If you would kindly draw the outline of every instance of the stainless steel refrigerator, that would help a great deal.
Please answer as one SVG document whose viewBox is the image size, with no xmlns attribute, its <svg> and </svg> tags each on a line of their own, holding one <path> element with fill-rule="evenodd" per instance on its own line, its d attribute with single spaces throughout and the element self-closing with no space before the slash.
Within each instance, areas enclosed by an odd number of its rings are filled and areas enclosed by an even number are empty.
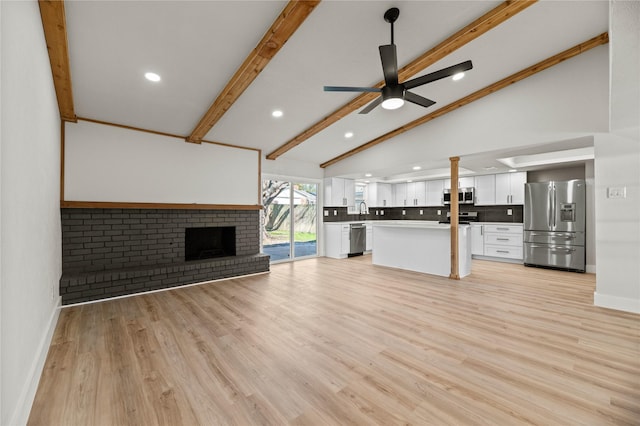
<svg viewBox="0 0 640 426">
<path fill-rule="evenodd" d="M 541 183 L 525 183 L 524 226 L 524 265 L 529 266 L 541 266 L 552 267 L 581 272 L 585 272 L 585 193 L 586 185 L 584 180 L 572 180 L 568 181 L 556 181 Z"/>
</svg>

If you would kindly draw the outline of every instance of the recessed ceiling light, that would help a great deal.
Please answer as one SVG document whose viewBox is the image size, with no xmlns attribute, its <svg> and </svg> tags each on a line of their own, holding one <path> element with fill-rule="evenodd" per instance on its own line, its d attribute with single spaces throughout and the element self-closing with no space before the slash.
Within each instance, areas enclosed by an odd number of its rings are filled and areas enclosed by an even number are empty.
<svg viewBox="0 0 640 426">
<path fill-rule="evenodd" d="M 152 72 L 148 72 L 144 75 L 147 80 L 154 82 L 158 82 L 162 79 L 161 78 L 158 74 Z"/>
<path fill-rule="evenodd" d="M 464 72 L 459 72 L 461 73 L 457 73 L 452 76 L 452 80 L 457 81 L 463 78 L 465 74 Z"/>
<path fill-rule="evenodd" d="M 370 177 L 373 175 L 371 173 L 367 173 L 366 172 L 365 177 Z"/>
<path fill-rule="evenodd" d="M 422 168 L 419 166 L 415 166 L 414 165 L 413 170 L 419 170 Z"/>
<path fill-rule="evenodd" d="M 283 115 L 283 111 L 279 110 L 275 110 L 272 112 L 272 116 L 278 118 L 278 117 L 282 117 Z"/>
<path fill-rule="evenodd" d="M 348 133 L 347 131 L 344 135 L 345 138 L 350 138 L 354 136 L 354 133 L 349 131 Z"/>
</svg>

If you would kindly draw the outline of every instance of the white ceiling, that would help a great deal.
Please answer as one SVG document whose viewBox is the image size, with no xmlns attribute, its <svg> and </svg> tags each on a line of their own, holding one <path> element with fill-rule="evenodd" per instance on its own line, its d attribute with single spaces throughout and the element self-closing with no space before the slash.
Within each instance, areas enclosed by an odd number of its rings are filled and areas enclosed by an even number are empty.
<svg viewBox="0 0 640 426">
<path fill-rule="evenodd" d="M 259 41 L 286 4 L 281 1 L 72 1 L 65 2 L 75 109 L 78 116 L 185 136 L 190 133 L 230 78 Z M 260 149 L 267 154 L 349 101 L 354 94 L 322 92 L 323 85 L 372 85 L 383 79 L 377 45 L 389 44 L 390 30 L 382 16 L 389 7 L 398 7 L 401 13 L 394 30 L 400 68 L 500 3 L 496 1 L 325 1 L 318 6 L 253 83 L 204 139 Z M 531 65 L 608 30 L 608 1 L 546 1 L 539 2 L 425 70 L 419 75 L 471 59 L 475 67 L 461 81 L 441 80 L 413 91 L 438 102 L 428 110 L 410 103 L 395 112 L 377 108 L 368 115 L 353 113 L 308 140 L 280 158 L 317 165 Z M 530 147 L 509 156 L 591 146 L 593 141 L 588 139 L 559 141 L 548 147 Z M 148 70 L 162 75 L 161 83 L 150 83 L 142 77 Z M 495 152 L 478 159 L 484 164 L 509 153 Z M 270 113 L 275 109 L 284 110 L 284 117 L 275 120 Z M 350 140 L 343 137 L 348 130 L 356 134 Z"/>
</svg>

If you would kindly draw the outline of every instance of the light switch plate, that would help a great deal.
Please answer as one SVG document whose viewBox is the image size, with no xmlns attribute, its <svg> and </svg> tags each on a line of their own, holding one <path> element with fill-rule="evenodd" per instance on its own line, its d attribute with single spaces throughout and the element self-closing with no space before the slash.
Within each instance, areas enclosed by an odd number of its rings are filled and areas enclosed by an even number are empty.
<svg viewBox="0 0 640 426">
<path fill-rule="evenodd" d="M 379 214 L 384 215 L 384 210 L 381 210 L 381 213 Z"/>
<path fill-rule="evenodd" d="M 337 210 L 334 210 L 334 216 L 337 216 Z"/>
<path fill-rule="evenodd" d="M 406 211 L 404 210 L 402 210 L 402 215 L 406 215 Z"/>
<path fill-rule="evenodd" d="M 626 198 L 626 187 L 608 187 L 607 190 L 607 198 Z"/>
<path fill-rule="evenodd" d="M 420 215 L 423 215 L 424 211 L 421 209 L 419 212 Z"/>
<path fill-rule="evenodd" d="M 324 211 L 324 215 L 325 217 L 329 216 L 329 211 L 327 210 Z"/>
<path fill-rule="evenodd" d="M 511 216 L 512 214 L 513 216 L 513 210 L 511 209 L 507 209 L 507 215 Z"/>
<path fill-rule="evenodd" d="M 441 215 L 441 210 L 437 210 L 437 215 Z"/>
</svg>

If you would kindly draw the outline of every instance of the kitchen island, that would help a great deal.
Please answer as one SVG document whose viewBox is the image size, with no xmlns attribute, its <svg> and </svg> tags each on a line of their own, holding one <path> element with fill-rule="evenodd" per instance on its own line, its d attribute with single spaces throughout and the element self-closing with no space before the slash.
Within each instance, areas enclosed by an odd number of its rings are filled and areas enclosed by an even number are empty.
<svg viewBox="0 0 640 426">
<path fill-rule="evenodd" d="M 382 221 L 373 223 L 373 233 L 372 264 L 377 265 L 391 267 L 448 277 L 451 271 L 451 248 L 450 225 L 429 221 Z M 459 252 L 459 276 L 463 277 L 469 275 L 471 271 L 471 238 L 469 225 L 459 225 L 458 240 Z"/>
</svg>

